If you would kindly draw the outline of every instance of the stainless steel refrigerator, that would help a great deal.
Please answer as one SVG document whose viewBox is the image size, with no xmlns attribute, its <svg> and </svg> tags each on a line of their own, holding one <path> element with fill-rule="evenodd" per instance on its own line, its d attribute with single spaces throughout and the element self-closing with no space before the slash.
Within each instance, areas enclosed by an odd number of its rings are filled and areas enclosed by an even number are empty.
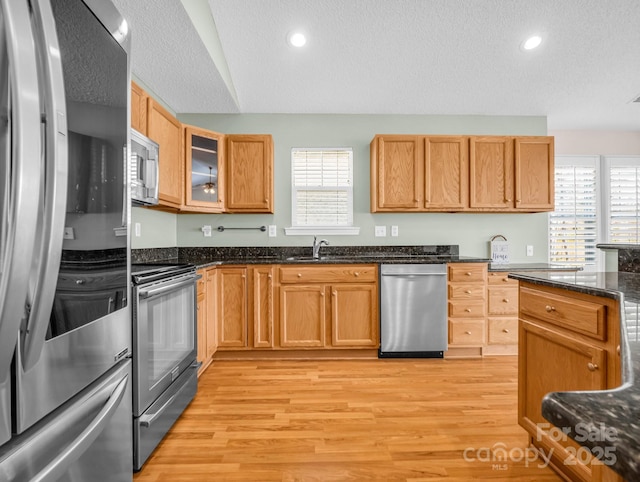
<svg viewBox="0 0 640 482">
<path fill-rule="evenodd" d="M 123 481 L 132 479 L 131 318 L 128 298 L 130 273 L 129 208 L 127 165 L 129 138 L 129 61 L 130 39 L 127 24 L 108 0 L 0 0 L 0 481 Z"/>
</svg>

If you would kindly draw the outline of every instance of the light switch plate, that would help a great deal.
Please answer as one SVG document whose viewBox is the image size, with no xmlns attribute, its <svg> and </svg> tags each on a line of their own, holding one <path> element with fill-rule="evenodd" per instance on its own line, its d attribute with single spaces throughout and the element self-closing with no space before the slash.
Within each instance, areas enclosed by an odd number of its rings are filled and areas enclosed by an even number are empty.
<svg viewBox="0 0 640 482">
<path fill-rule="evenodd" d="M 529 258 L 530 257 L 534 255 L 534 249 L 533 245 L 527 245 L 526 248 L 526 254 Z"/>
<path fill-rule="evenodd" d="M 276 237 L 277 235 L 277 226 L 275 225 L 269 225 L 268 228 L 268 236 L 271 237 Z"/>
<path fill-rule="evenodd" d="M 391 228 L 391 236 L 393 237 L 397 237 L 399 234 L 398 226 L 396 225 L 392 225 Z"/>
<path fill-rule="evenodd" d="M 63 239 L 71 240 L 75 239 L 75 235 L 73 227 L 66 227 L 65 226 L 64 231 Z"/>
<path fill-rule="evenodd" d="M 211 237 L 212 229 L 210 225 L 203 225 L 201 229 L 203 233 L 204 237 Z"/>
<path fill-rule="evenodd" d="M 386 226 L 375 226 L 375 236 L 378 237 L 386 237 Z"/>
<path fill-rule="evenodd" d="M 134 225 L 134 230 L 136 238 L 141 236 L 141 223 L 137 222 Z"/>
</svg>

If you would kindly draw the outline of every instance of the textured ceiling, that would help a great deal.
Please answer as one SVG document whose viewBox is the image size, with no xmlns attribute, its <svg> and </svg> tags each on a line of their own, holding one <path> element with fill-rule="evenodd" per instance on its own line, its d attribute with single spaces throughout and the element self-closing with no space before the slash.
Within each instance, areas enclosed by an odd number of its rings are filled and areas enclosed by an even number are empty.
<svg viewBox="0 0 640 482">
<path fill-rule="evenodd" d="M 640 92 L 640 0 L 181 0 L 185 2 L 208 2 L 237 100 L 229 92 L 219 72 L 227 68 L 215 65 L 179 0 L 113 0 L 117 7 L 131 21 L 133 34 L 132 71 L 176 112 L 422 114 L 547 115 L 549 129 L 599 129 L 640 130 L 640 103 L 630 103 Z M 294 28 L 302 28 L 308 35 L 307 47 L 298 50 L 286 45 L 286 34 Z M 544 43 L 537 51 L 523 52 L 518 47 L 527 35 L 543 31 Z"/>
</svg>

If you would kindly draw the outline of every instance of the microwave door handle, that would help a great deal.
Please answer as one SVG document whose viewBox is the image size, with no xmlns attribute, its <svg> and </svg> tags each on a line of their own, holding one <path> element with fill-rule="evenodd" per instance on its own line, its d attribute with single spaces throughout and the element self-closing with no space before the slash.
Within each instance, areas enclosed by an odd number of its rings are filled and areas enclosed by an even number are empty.
<svg viewBox="0 0 640 482">
<path fill-rule="evenodd" d="M 68 159 L 66 108 L 63 74 L 56 29 L 50 2 L 32 2 L 34 20 L 37 27 L 35 36 L 36 48 L 41 51 L 41 79 L 45 113 L 44 122 L 44 162 L 45 178 L 43 199 L 34 259 L 38 261 L 32 267 L 29 297 L 31 307 L 22 344 L 23 351 L 22 362 L 25 371 L 31 369 L 39 360 L 47 331 L 56 288 L 62 249 L 66 210 Z"/>
<path fill-rule="evenodd" d="M 108 398 L 96 416 L 84 430 L 52 461 L 32 478 L 30 482 L 53 482 L 59 480 L 67 471 L 70 465 L 74 463 L 92 444 L 103 431 L 114 415 L 125 395 L 129 376 L 125 375 L 117 384 L 115 388 L 110 384 L 93 397 L 94 399 L 87 402 L 96 405 L 103 400 L 108 392 Z M 60 443 L 54 438 L 48 441 L 48 445 Z M 85 409 L 81 410 L 80 414 L 86 413 Z"/>
<path fill-rule="evenodd" d="M 6 55 L 2 55 L 3 89 L 0 95 L 8 111 L 2 112 L 10 119 L 3 122 L 0 138 L 4 158 L 11 161 L 0 163 L 0 199 L 2 203 L 2 237 L 0 247 L 0 382 L 9 376 L 10 365 L 24 312 L 26 295 L 28 289 L 30 261 L 33 257 L 38 216 L 38 196 L 34 194 L 32 186 L 40 184 L 40 173 L 41 146 L 39 137 L 40 113 L 36 55 L 33 45 L 32 31 L 28 3 L 11 0 L 0 0 Z M 7 79 L 12 88 L 7 87 Z"/>
</svg>

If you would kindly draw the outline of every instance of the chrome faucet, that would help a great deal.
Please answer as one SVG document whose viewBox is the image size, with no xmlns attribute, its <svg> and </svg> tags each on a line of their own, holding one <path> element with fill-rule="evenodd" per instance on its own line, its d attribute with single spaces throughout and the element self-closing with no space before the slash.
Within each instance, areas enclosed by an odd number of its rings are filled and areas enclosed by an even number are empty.
<svg viewBox="0 0 640 482">
<path fill-rule="evenodd" d="M 313 246 L 313 259 L 319 259 L 319 254 L 320 248 L 323 244 L 328 246 L 329 242 L 325 239 L 321 239 L 318 243 L 316 235 L 315 237 L 314 235 Z"/>
</svg>

